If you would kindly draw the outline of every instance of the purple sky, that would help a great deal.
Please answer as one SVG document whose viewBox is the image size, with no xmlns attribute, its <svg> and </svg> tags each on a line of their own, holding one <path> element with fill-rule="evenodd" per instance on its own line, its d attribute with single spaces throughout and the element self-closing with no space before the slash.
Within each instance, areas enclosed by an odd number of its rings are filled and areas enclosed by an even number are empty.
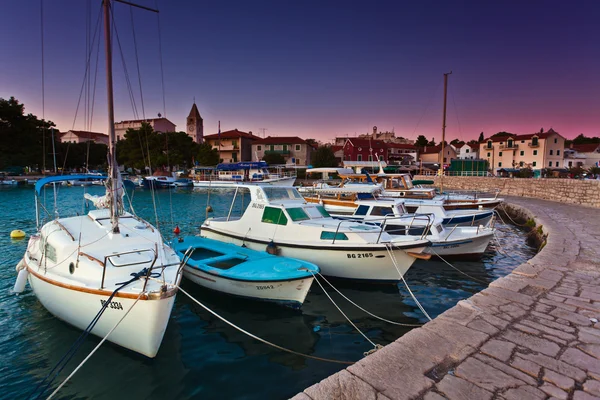
<svg viewBox="0 0 600 400">
<path fill-rule="evenodd" d="M 450 71 L 448 99 L 447 138 L 475 139 L 482 130 L 487 136 L 502 130 L 527 134 L 551 127 L 568 138 L 581 134 L 600 136 L 600 22 L 600 1 L 471 1 L 465 2 L 407 1 L 207 1 L 159 0 L 167 115 L 182 131 L 194 98 L 205 121 L 205 134 L 216 133 L 219 119 L 223 130 L 236 128 L 257 133 L 264 127 L 267 135 L 293 135 L 323 139 L 369 132 L 374 124 L 382 131 L 395 129 L 396 135 L 413 139 L 420 134 L 440 140 L 444 72 Z M 45 63 L 45 118 L 55 121 L 61 131 L 71 130 L 84 73 L 86 41 L 86 7 L 90 6 L 93 27 L 100 9 L 100 0 L 43 0 Z M 5 1 L 0 16 L 0 98 L 14 96 L 25 104 L 27 111 L 42 117 L 40 0 Z M 156 14 L 137 9 L 133 12 L 147 118 L 163 112 Z M 129 6 L 116 3 L 115 18 L 140 116 L 141 108 Z M 116 121 L 134 118 L 118 50 L 114 53 Z M 102 42 L 92 130 L 106 132 L 106 96 Z M 81 109 L 74 128 L 86 129 Z M 136 0 L 139 4 L 156 7 L 156 0 Z"/>
</svg>

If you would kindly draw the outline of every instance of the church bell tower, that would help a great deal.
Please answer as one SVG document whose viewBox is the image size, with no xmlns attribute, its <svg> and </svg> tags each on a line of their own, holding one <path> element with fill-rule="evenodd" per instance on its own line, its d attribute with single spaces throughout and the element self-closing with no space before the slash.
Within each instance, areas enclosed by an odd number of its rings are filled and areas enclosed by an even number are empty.
<svg viewBox="0 0 600 400">
<path fill-rule="evenodd" d="M 195 103 L 195 101 L 187 118 L 187 134 L 197 143 L 203 143 L 203 120 L 201 116 Z"/>
</svg>

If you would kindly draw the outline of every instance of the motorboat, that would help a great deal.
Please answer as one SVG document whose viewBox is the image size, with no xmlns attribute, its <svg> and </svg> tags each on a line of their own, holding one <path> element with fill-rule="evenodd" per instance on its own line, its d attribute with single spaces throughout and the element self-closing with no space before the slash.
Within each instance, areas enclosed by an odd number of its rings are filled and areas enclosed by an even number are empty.
<svg viewBox="0 0 600 400">
<path fill-rule="evenodd" d="M 428 259 L 429 255 L 422 254 L 429 243 L 427 239 L 416 236 L 392 237 L 379 227 L 355 221 L 345 221 L 332 218 L 322 205 L 307 202 L 294 187 L 287 187 L 241 184 L 235 192 L 230 210 L 227 216 L 207 219 L 201 227 L 201 236 L 248 247 L 255 250 L 267 250 L 272 253 L 316 263 L 324 275 L 341 278 L 380 282 L 398 282 L 418 257 Z M 242 190 L 250 193 L 250 202 L 241 216 L 232 215 L 236 198 Z"/>
<path fill-rule="evenodd" d="M 175 179 L 174 186 L 177 187 L 182 188 L 189 187 L 193 187 L 193 180 L 188 178 L 181 178 L 176 180 Z"/>
<path fill-rule="evenodd" d="M 176 178 L 171 176 L 157 175 L 153 175 L 151 176 L 147 176 L 142 179 L 141 184 L 145 189 L 159 189 L 170 188 L 175 187 Z"/>
<path fill-rule="evenodd" d="M 315 275 L 319 273 L 319 268 L 314 264 L 304 261 L 270 254 L 265 251 L 257 251 L 252 249 L 197 236 L 186 236 L 173 243 L 172 247 L 184 262 L 183 271 L 184 277 L 203 287 L 232 295 L 277 303 L 295 308 L 299 308 L 304 301 L 313 281 Z"/>
<path fill-rule="evenodd" d="M 370 223 L 379 226 L 393 237 L 409 235 L 424 235 L 431 242 L 431 246 L 425 249 L 426 253 L 442 256 L 479 256 L 483 254 L 494 235 L 495 229 L 490 226 L 459 226 L 445 227 L 442 223 L 443 219 L 434 213 L 424 213 L 408 214 L 401 199 L 389 199 L 387 200 L 360 200 L 356 202 L 357 207 L 352 216 L 342 215 L 334 216 L 338 218 Z"/>
<path fill-rule="evenodd" d="M 159 231 L 149 223 L 124 209 L 124 189 L 116 161 L 112 77 L 112 64 L 110 38 L 110 1 L 103 1 L 105 27 L 107 75 L 109 144 L 108 149 L 109 172 L 104 196 L 85 195 L 97 208 L 84 214 L 68 217 L 48 213 L 43 205 L 42 188 L 46 185 L 75 180 L 99 179 L 97 175 L 55 176 L 40 179 L 35 186 L 37 233 L 31 236 L 24 256 L 17 266 L 18 274 L 15 291 L 23 291 L 27 281 L 40 303 L 53 315 L 71 325 L 123 347 L 151 358 L 156 356 L 168 323 L 181 277 L 178 255 L 164 242 Z M 49 221 L 42 219 L 51 214 Z"/>
<path fill-rule="evenodd" d="M 270 172 L 268 164 L 264 161 L 258 161 L 254 162 L 247 162 L 225 163 L 218 164 L 215 168 L 199 168 L 195 170 L 194 187 L 207 188 L 235 188 L 241 183 L 258 183 L 275 185 L 280 186 L 293 186 L 296 179 L 295 172 L 293 175 L 283 172 L 280 167 L 277 172 Z"/>
</svg>

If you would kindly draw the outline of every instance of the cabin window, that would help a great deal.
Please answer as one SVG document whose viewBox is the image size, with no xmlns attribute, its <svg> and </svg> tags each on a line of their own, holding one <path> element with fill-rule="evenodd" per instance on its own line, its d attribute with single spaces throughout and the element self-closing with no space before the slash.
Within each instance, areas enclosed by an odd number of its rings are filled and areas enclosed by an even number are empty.
<svg viewBox="0 0 600 400">
<path fill-rule="evenodd" d="M 299 207 L 294 207 L 296 208 L 286 208 L 286 210 L 292 220 L 292 221 L 296 222 L 298 221 L 309 220 L 310 218 L 307 214 L 303 209 Z"/>
<path fill-rule="evenodd" d="M 331 217 L 327 210 L 322 206 L 320 206 L 320 205 L 316 207 L 317 209 L 323 217 L 327 218 Z"/>
<path fill-rule="evenodd" d="M 56 262 L 56 249 L 52 246 L 50 244 L 46 243 L 45 248 L 45 256 L 50 260 L 53 262 Z"/>
<path fill-rule="evenodd" d="M 379 157 L 379 161 L 384 161 L 384 157 L 380 155 Z"/>
<path fill-rule="evenodd" d="M 304 198 L 298 193 L 297 189 L 291 187 L 287 188 L 283 187 L 262 187 L 265 193 L 270 201 L 279 200 L 304 200 Z"/>
<path fill-rule="evenodd" d="M 348 238 L 346 234 L 338 232 L 334 232 L 322 231 L 320 237 L 321 240 L 348 240 Z"/>
<path fill-rule="evenodd" d="M 371 212 L 372 217 L 373 216 L 380 216 L 393 215 L 393 211 L 391 207 L 388 207 L 374 206 Z"/>
<path fill-rule="evenodd" d="M 568 164 L 569 167 L 572 167 L 573 166 L 573 162 L 571 161 L 569 161 Z"/>
<path fill-rule="evenodd" d="M 465 149 L 467 150 L 464 152 L 469 153 L 469 149 Z"/>
<path fill-rule="evenodd" d="M 271 223 L 281 225 L 287 225 L 287 218 L 284 213 L 282 209 L 270 207 L 265 207 L 262 218 L 262 222 L 267 223 Z"/>
<path fill-rule="evenodd" d="M 356 210 L 354 214 L 355 215 L 359 216 L 363 216 L 367 215 L 367 214 L 369 207 L 370 206 L 364 205 L 360 205 Z"/>
<path fill-rule="evenodd" d="M 284 144 L 282 147 L 283 152 L 284 151 L 287 151 L 287 145 Z"/>
</svg>

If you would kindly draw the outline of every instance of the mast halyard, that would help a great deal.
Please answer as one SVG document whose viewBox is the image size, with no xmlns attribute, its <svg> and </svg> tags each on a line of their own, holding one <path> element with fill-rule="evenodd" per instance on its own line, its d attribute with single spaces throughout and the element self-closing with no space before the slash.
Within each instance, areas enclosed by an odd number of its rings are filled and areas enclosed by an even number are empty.
<svg viewBox="0 0 600 400">
<path fill-rule="evenodd" d="M 120 201 L 118 191 L 118 169 L 116 161 L 116 147 L 114 123 L 113 85 L 112 78 L 112 59 L 110 29 L 110 0 L 103 0 L 104 25 L 105 31 L 105 42 L 107 85 L 108 119 L 109 145 L 109 184 L 107 188 L 107 195 L 110 206 L 111 224 L 113 233 L 119 233 L 118 215 L 119 211 L 118 201 Z"/>
<path fill-rule="evenodd" d="M 451 71 L 448 73 L 444 73 L 444 90 L 443 113 L 442 134 L 441 151 L 439 163 L 440 167 L 440 192 L 444 193 L 443 192 L 444 163 L 445 157 L 444 158 L 445 142 L 446 115 L 447 95 L 447 89 L 448 75 L 453 73 Z"/>
</svg>

